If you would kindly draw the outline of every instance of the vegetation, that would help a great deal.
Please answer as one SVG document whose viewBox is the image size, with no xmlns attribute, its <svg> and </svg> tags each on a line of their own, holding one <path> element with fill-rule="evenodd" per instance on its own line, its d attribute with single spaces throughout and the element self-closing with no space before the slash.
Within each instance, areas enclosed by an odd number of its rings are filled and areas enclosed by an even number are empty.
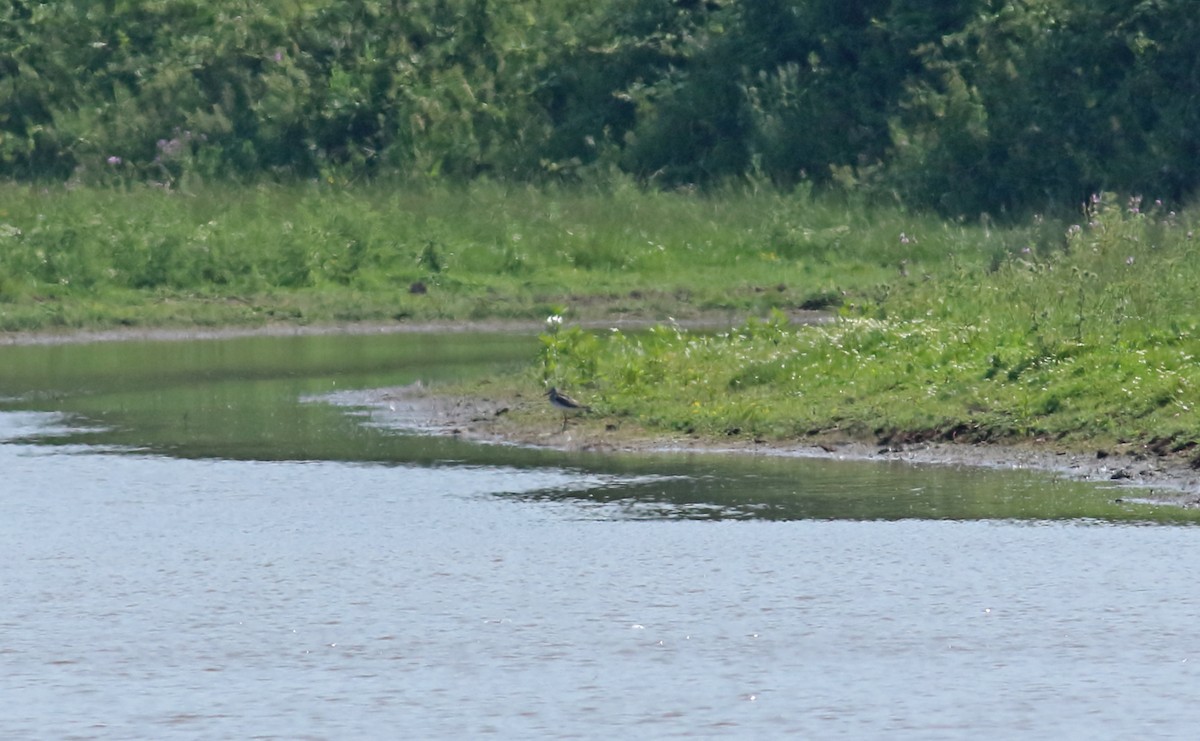
<svg viewBox="0 0 1200 741">
<path fill-rule="evenodd" d="M 90 326 L 536 317 L 571 313 L 545 337 L 538 379 L 591 395 L 597 408 L 655 427 L 718 434 L 991 440 L 1046 437 L 1188 449 L 1197 440 L 1194 211 L 1186 208 L 1200 184 L 1200 61 L 1193 48 L 1200 20 L 1185 0 L 959 0 L 934 4 L 909 0 L 605 0 L 297 0 L 279 4 L 236 0 L 10 0 L 0 13 L 0 330 Z M 572 319 L 691 314 L 769 315 L 729 334 L 695 334 L 668 325 L 643 336 L 585 334 Z M 786 313 L 807 307 L 834 311 L 838 320 L 818 327 L 790 328 Z M 1153 194 L 1166 205 L 1097 196 L 1079 218 L 1076 204 L 1105 192 Z"/>
<path fill-rule="evenodd" d="M 893 207 L 865 207 L 859 200 L 744 187 L 707 195 L 687 192 L 647 192 L 619 177 L 604 188 L 511 186 L 483 181 L 464 186 L 389 187 L 381 184 L 345 188 L 316 183 L 246 186 L 212 184 L 181 191 L 138 185 L 111 188 L 0 186 L 0 329 L 161 324 L 213 324 L 424 319 L 543 318 L 562 305 L 572 305 L 575 318 L 766 314 L 768 310 L 824 309 L 859 300 L 902 275 L 938 271 L 951 258 L 964 264 L 988 264 L 1029 241 L 1031 229 L 988 230 L 982 226 L 948 223 Z M 919 232 L 925 235 L 918 244 L 901 236 Z"/>
<path fill-rule="evenodd" d="M 1190 451 L 1200 438 L 1200 342 L 1195 287 L 1200 279 L 1193 218 L 1099 195 L 1088 204 L 1081 223 L 1068 227 L 1062 245 L 1034 243 L 993 263 L 953 260 L 945 271 L 896 284 L 875 301 L 827 325 L 792 328 L 779 313 L 724 334 L 692 333 L 666 325 L 640 336 L 617 332 L 599 338 L 574 328 L 551 327 L 544 335 L 539 372 L 546 382 L 572 389 L 602 413 L 632 419 L 648 427 L 714 436 L 872 439 L 885 444 L 927 440 L 986 441 L 1053 440 L 1069 446 L 1117 446 L 1164 453 Z"/>
<path fill-rule="evenodd" d="M 1151 194 L 1180 203 L 1200 184 L 1200 58 L 1193 52 L 1200 21 L 1187 0 L 1055 0 L 918 2 L 913 0 L 671 0 L 513 0 L 298 0 L 260 4 L 243 0 L 14 0 L 0 4 L 0 177 L 39 181 L 154 182 L 174 188 L 193 179 L 361 181 L 382 176 L 407 180 L 492 178 L 588 182 L 618 169 L 650 187 L 702 186 L 750 175 L 787 187 L 800 182 L 850 188 L 952 216 L 1060 211 L 1101 190 Z"/>
</svg>

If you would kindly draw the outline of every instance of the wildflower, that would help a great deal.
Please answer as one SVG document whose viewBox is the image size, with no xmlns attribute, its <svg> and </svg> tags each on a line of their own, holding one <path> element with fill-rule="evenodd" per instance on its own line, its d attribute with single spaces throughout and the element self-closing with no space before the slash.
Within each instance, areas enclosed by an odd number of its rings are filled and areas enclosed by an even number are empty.
<svg viewBox="0 0 1200 741">
<path fill-rule="evenodd" d="M 563 324 L 563 315 L 555 314 L 547 317 L 546 321 L 547 327 L 551 329 L 556 329 Z"/>
<path fill-rule="evenodd" d="M 912 244 L 916 244 L 917 240 L 915 236 L 910 236 L 901 231 L 899 239 L 901 244 L 907 245 Z"/>
<path fill-rule="evenodd" d="M 183 140 L 178 136 L 169 140 L 165 139 L 160 139 L 156 144 L 159 151 L 159 158 L 172 158 L 177 156 L 183 151 Z M 189 133 L 184 133 L 191 137 Z"/>
<path fill-rule="evenodd" d="M 1127 257 L 1125 261 L 1125 264 L 1130 266 L 1134 264 L 1135 260 L 1134 256 L 1130 255 L 1132 256 Z"/>
<path fill-rule="evenodd" d="M 276 50 L 274 54 L 274 61 L 278 63 L 283 61 L 283 54 L 282 50 Z"/>
<path fill-rule="evenodd" d="M 113 166 L 117 166 L 122 164 L 122 158 L 115 155 L 111 155 L 106 160 L 109 165 Z"/>
</svg>

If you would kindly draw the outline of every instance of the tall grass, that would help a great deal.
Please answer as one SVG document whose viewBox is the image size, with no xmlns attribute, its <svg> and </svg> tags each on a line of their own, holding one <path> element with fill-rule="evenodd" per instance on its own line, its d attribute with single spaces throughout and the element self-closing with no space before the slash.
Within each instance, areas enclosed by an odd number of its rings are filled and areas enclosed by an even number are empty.
<svg viewBox="0 0 1200 741">
<path fill-rule="evenodd" d="M 463 187 L 366 185 L 343 188 L 313 183 L 247 186 L 212 184 L 171 191 L 145 186 L 109 188 L 0 185 L 0 328 L 121 323 L 224 322 L 413 318 L 542 317 L 555 305 L 570 304 L 578 316 L 603 317 L 625 313 L 680 316 L 706 311 L 765 313 L 771 309 L 824 308 L 861 301 L 952 264 L 978 267 L 998 260 L 1026 238 L 1023 232 L 952 223 L 835 197 L 731 187 L 722 193 L 646 192 L 619 178 L 601 188 L 538 188 L 479 182 Z"/>
<path fill-rule="evenodd" d="M 1075 444 L 1147 445 L 1159 452 L 1190 449 L 1200 438 L 1200 323 L 1195 288 L 1200 282 L 1195 237 L 1196 212 L 1178 214 L 1098 195 L 1059 238 L 1031 242 L 993 262 L 953 258 L 942 270 L 891 286 L 829 326 L 792 328 L 781 315 L 712 337 L 666 327 L 644 336 L 615 335 L 591 346 L 568 331 L 553 334 L 543 355 L 542 371 L 560 385 L 587 390 L 597 407 L 655 426 L 711 434 L 850 437 L 884 442 L 932 439 L 984 440 L 1053 439 Z M 1044 224 L 1034 224 L 1025 236 L 1051 236 Z M 913 231 L 905 237 L 925 241 L 925 233 Z"/>
</svg>

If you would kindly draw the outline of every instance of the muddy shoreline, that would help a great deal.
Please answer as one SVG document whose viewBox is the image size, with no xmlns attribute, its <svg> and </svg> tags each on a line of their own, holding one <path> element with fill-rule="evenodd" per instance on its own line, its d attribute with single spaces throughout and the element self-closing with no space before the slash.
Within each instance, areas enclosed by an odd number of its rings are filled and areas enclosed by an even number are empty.
<svg viewBox="0 0 1200 741">
<path fill-rule="evenodd" d="M 269 337 L 430 333 L 519 333 L 534 334 L 546 329 L 544 321 L 529 319 L 493 319 L 489 320 L 441 320 L 302 324 L 278 323 L 248 326 L 208 327 L 124 327 L 94 330 L 55 330 L 24 332 L 0 332 L 0 346 L 53 345 L 132 341 L 182 341 L 215 340 L 249 337 Z M 586 329 L 610 329 L 635 330 L 665 324 L 687 329 L 712 329 L 736 326 L 745 320 L 743 315 L 724 312 L 707 312 L 685 317 L 663 320 L 634 316 L 621 316 L 572 320 L 571 324 Z M 788 321 L 794 324 L 814 324 L 829 321 L 831 316 L 827 312 L 798 310 L 788 313 Z"/>
<path fill-rule="evenodd" d="M 492 444 L 507 444 L 576 452 L 659 452 L 749 455 L 866 461 L 900 461 L 916 465 L 967 466 L 1000 469 L 1026 469 L 1050 472 L 1074 480 L 1113 484 L 1123 499 L 1166 503 L 1186 507 L 1200 507 L 1200 472 L 1190 466 L 1187 457 L 1134 454 L 1072 452 L 1037 443 L 1019 447 L 993 444 L 925 443 L 883 446 L 862 442 L 718 440 L 686 435 L 651 434 L 608 419 L 573 419 L 564 432 L 558 415 L 540 397 L 502 398 L 475 398 L 445 395 L 417 384 L 410 386 L 359 391 L 331 401 L 368 410 L 373 421 L 386 426 Z M 513 410 L 544 409 L 544 415 L 512 414 Z"/>
</svg>

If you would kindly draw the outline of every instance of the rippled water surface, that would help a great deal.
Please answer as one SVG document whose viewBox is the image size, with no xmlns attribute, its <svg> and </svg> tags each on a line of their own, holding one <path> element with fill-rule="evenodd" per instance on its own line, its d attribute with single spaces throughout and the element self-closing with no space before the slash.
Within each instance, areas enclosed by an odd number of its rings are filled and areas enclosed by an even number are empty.
<svg viewBox="0 0 1200 741">
<path fill-rule="evenodd" d="M 598 457 L 430 440 L 371 424 L 335 405 L 299 402 L 312 394 L 482 372 L 529 353 L 523 338 L 304 338 L 300 339 L 0 349 L 0 650 L 1 738 L 1042 738 L 1189 738 L 1200 719 L 1196 704 L 1200 603 L 1191 566 L 1200 556 L 1190 512 L 1113 502 L 1114 492 L 1026 473 L 704 456 Z"/>
</svg>

